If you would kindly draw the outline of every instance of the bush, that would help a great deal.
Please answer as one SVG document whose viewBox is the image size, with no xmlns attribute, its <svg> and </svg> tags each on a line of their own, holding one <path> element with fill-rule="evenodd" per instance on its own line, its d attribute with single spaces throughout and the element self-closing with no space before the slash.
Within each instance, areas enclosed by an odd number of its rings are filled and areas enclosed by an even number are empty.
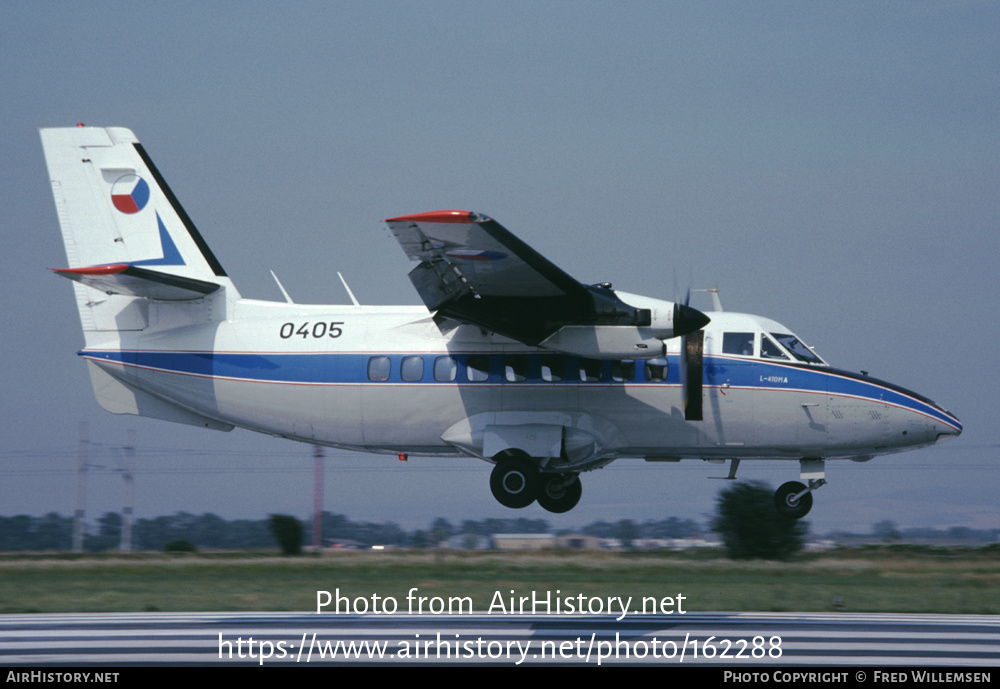
<svg viewBox="0 0 1000 689">
<path fill-rule="evenodd" d="M 774 505 L 774 491 L 768 484 L 758 481 L 744 482 L 740 481 L 721 491 L 718 498 L 716 516 L 712 519 L 711 528 L 721 536 L 729 557 L 733 559 L 755 559 L 786 560 L 802 549 L 808 529 L 807 523 L 785 517 L 777 512 Z"/>
<path fill-rule="evenodd" d="M 304 529 L 298 519 L 289 515 L 272 514 L 269 518 L 269 529 L 277 540 L 284 555 L 301 555 L 304 536 Z"/>
<path fill-rule="evenodd" d="M 189 541 L 184 539 L 176 539 L 167 543 L 164 548 L 165 552 L 172 553 L 192 553 L 198 551 L 195 545 Z"/>
</svg>

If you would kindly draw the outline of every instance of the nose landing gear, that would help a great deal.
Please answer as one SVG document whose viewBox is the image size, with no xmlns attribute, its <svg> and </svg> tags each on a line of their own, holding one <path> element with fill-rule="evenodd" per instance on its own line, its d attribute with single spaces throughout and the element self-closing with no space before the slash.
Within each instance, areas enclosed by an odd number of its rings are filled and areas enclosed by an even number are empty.
<svg viewBox="0 0 1000 689">
<path fill-rule="evenodd" d="M 779 513 L 791 519 L 800 519 L 806 516 L 811 509 L 813 502 L 812 492 L 826 484 L 825 475 L 825 460 L 821 458 L 801 458 L 800 463 L 800 479 L 808 481 L 808 486 L 796 481 L 787 482 L 781 485 L 775 493 L 774 499 L 776 508 Z"/>
<path fill-rule="evenodd" d="M 775 493 L 775 505 L 778 512 L 791 519 L 801 519 L 809 513 L 813 504 L 812 491 L 820 487 L 826 483 L 825 479 L 810 479 L 808 487 L 799 482 L 792 481 L 782 484 Z"/>
</svg>

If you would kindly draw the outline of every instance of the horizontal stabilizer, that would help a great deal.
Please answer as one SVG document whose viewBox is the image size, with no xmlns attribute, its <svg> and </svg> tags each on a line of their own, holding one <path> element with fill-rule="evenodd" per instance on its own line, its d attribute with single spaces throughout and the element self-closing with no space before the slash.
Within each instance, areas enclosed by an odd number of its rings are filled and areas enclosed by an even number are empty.
<svg viewBox="0 0 1000 689">
<path fill-rule="evenodd" d="M 159 272 L 126 264 L 112 264 L 82 268 L 52 269 L 58 274 L 108 294 L 118 294 L 165 301 L 181 301 L 199 299 L 218 290 L 222 285 L 187 277 Z"/>
</svg>

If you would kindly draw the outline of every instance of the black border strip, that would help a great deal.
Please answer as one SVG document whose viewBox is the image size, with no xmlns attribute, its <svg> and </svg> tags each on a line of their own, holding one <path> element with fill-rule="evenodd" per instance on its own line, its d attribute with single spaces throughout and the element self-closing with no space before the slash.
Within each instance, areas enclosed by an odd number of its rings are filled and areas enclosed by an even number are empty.
<svg viewBox="0 0 1000 689">
<path fill-rule="evenodd" d="M 134 146 L 141 158 L 170 203 L 216 276 L 229 277 L 189 217 L 140 143 L 136 142 Z"/>
<path fill-rule="evenodd" d="M 569 296 L 580 298 L 586 291 L 586 287 L 494 220 L 477 223 L 487 235 L 510 250 L 515 256 Z"/>
<path fill-rule="evenodd" d="M 141 268 L 129 265 L 123 272 L 124 275 L 168 286 L 180 288 L 205 295 L 213 293 L 220 288 L 219 284 Z"/>
</svg>

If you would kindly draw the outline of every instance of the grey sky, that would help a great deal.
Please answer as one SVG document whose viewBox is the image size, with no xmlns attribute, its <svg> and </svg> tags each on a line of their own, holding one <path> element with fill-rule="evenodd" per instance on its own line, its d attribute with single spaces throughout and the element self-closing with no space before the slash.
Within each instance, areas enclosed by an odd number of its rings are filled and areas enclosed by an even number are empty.
<svg viewBox="0 0 1000 689">
<path fill-rule="evenodd" d="M 65 261 L 36 128 L 85 124 L 133 128 L 244 296 L 281 299 L 267 271 L 273 268 L 297 302 L 347 302 L 338 269 L 364 304 L 419 303 L 406 274 L 411 267 L 380 219 L 439 208 L 461 208 L 489 214 L 576 278 L 670 299 L 676 283 L 720 287 L 726 309 L 763 314 L 787 325 L 837 367 L 865 370 L 933 398 L 966 424 L 962 438 L 935 448 L 857 463 L 832 463 L 810 518 L 816 530 L 863 528 L 885 518 L 904 525 L 999 527 L 1000 437 L 996 420 L 997 327 L 1000 196 L 1000 4 L 987 2 L 775 3 L 400 2 L 358 3 L 175 3 L 137 10 L 133 3 L 0 3 L 2 153 L 4 350 L 0 514 L 72 512 L 78 423 L 87 421 L 97 463 L 134 428 L 140 448 L 135 509 L 141 517 L 181 510 L 258 517 L 274 511 L 306 515 L 311 503 L 311 448 L 238 430 L 225 434 L 105 413 L 93 399 L 85 365 L 74 355 L 82 343 L 69 283 L 45 271 Z M 478 462 L 373 457 L 328 451 L 326 509 L 356 518 L 425 526 L 436 515 L 459 521 L 496 516 L 544 517 L 560 528 L 599 519 L 701 517 L 712 511 L 723 467 L 694 462 L 663 466 L 624 460 L 586 476 L 579 508 L 557 517 L 535 506 L 515 512 L 496 505 L 487 487 L 488 465 Z M 105 468 L 90 475 L 89 516 L 120 508 L 120 479 Z M 797 477 L 797 464 L 744 463 L 739 475 L 778 483 Z"/>
</svg>

